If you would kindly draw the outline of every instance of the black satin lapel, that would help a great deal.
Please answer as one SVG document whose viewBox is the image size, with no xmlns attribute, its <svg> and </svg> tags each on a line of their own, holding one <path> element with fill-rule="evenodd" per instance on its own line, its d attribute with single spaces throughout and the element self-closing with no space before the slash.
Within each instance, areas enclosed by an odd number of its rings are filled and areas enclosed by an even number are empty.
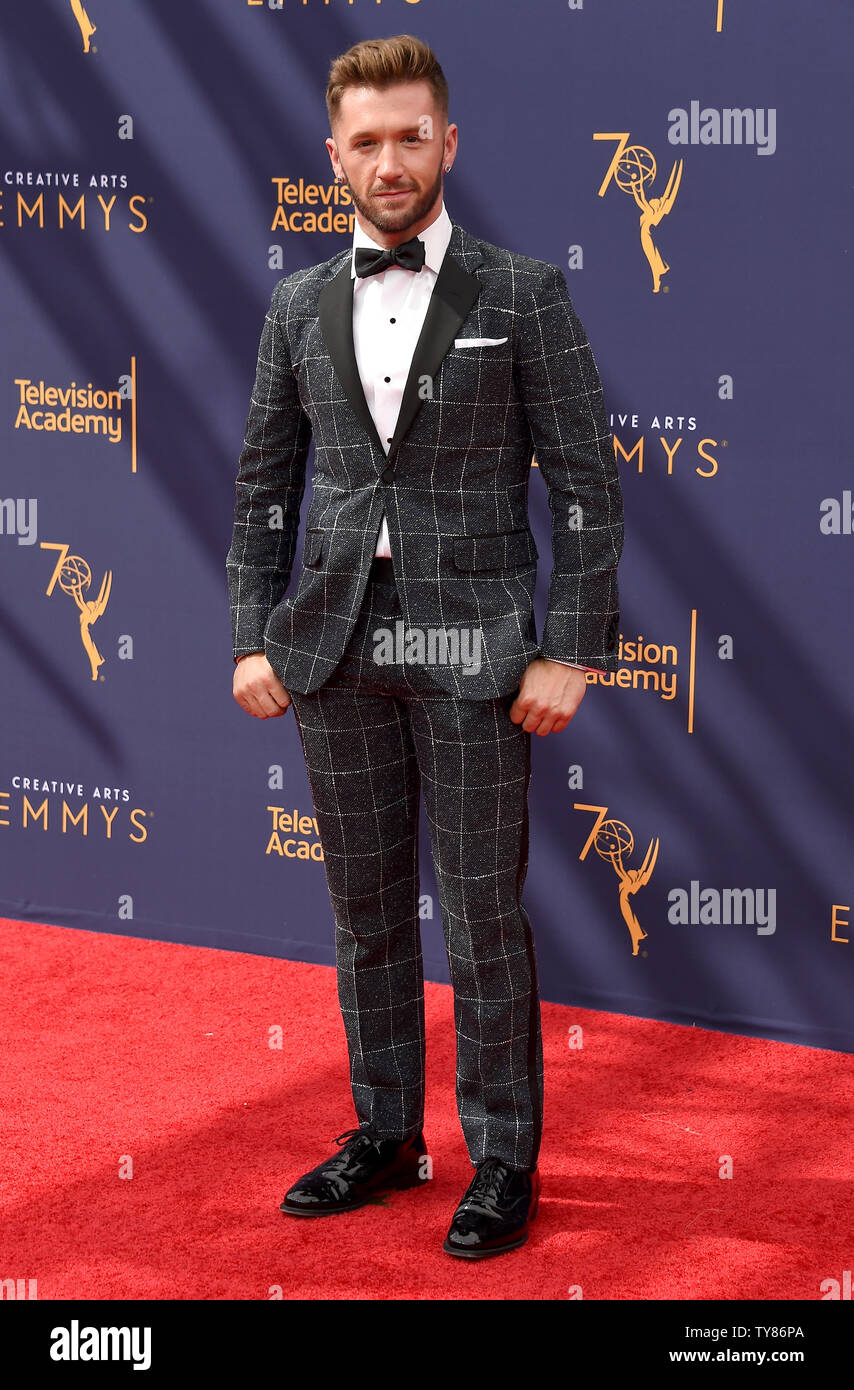
<svg viewBox="0 0 854 1390">
<path fill-rule="evenodd" d="M 354 349 L 353 336 L 353 281 L 351 275 L 351 261 L 348 256 L 341 269 L 323 288 L 318 297 L 318 322 L 336 374 L 355 414 L 384 458 L 385 453 L 363 391 Z"/>
<path fill-rule="evenodd" d="M 445 253 L 414 352 L 389 453 L 389 460 L 393 462 L 397 448 L 413 422 L 423 402 L 423 398 L 419 393 L 419 383 L 423 377 L 435 378 L 442 361 L 480 292 L 481 285 L 478 277 L 467 272 L 460 261 L 454 258 L 451 250 L 452 242 Z"/>
</svg>

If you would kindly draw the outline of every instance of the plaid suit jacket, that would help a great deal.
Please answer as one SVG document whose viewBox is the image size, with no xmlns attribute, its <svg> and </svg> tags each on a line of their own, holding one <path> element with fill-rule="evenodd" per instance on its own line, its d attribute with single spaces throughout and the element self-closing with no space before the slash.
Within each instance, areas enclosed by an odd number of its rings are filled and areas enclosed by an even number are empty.
<svg viewBox="0 0 854 1390">
<path fill-rule="evenodd" d="M 530 660 L 540 655 L 614 671 L 619 621 L 617 571 L 623 540 L 622 495 L 598 368 L 561 271 L 543 262 L 493 246 L 471 235 L 452 219 L 452 233 L 417 343 L 389 453 L 385 454 L 362 390 L 353 346 L 351 249 L 277 281 L 262 330 L 255 381 L 238 468 L 233 534 L 226 561 L 234 655 L 263 650 L 285 687 L 310 694 L 331 674 L 343 651 L 360 609 L 383 510 L 386 516 L 402 612 L 410 629 L 480 629 L 480 670 L 437 664 L 433 673 L 440 686 L 459 698 L 493 698 L 513 692 Z M 526 507 L 533 453 L 547 487 L 552 518 L 553 563 L 542 642 L 538 642 L 532 604 L 538 555 Z M 298 584 L 285 598 L 294 563 L 308 452 L 314 438 L 314 468 Z M 461 346 L 466 339 L 499 339 L 487 345 Z"/>
</svg>

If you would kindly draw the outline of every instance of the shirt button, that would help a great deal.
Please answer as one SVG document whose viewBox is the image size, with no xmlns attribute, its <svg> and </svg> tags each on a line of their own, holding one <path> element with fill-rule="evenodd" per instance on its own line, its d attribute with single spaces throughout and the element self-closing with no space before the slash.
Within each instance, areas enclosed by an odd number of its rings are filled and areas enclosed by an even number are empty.
<svg viewBox="0 0 854 1390">
<path fill-rule="evenodd" d="M 387 467 L 383 472 L 381 476 L 383 482 L 390 485 L 394 479 L 394 471 L 391 467 Z"/>
<path fill-rule="evenodd" d="M 389 320 L 390 323 L 395 324 L 396 322 L 396 318 L 392 317 Z"/>
<path fill-rule="evenodd" d="M 388 375 L 384 377 L 384 382 L 389 383 L 391 379 Z"/>
</svg>

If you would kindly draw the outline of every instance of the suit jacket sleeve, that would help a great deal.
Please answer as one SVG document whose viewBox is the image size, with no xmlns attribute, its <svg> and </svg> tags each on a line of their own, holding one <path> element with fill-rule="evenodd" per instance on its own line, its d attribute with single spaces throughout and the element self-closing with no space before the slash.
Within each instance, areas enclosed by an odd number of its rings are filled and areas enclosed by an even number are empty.
<svg viewBox="0 0 854 1390">
<path fill-rule="evenodd" d="M 615 670 L 619 613 L 617 569 L 623 546 L 623 511 L 621 487 L 599 372 L 584 329 L 572 303 L 564 274 L 553 266 L 544 266 L 543 279 L 533 284 L 517 329 L 516 350 L 518 377 L 537 463 L 547 487 L 552 521 L 553 566 L 541 646 L 541 656 L 611 671 Z"/>
<path fill-rule="evenodd" d="M 280 313 L 281 292 L 285 281 L 281 279 L 274 289 L 261 333 L 255 379 L 238 466 L 233 531 L 226 564 L 234 656 L 264 650 L 264 631 L 270 614 L 287 590 L 294 558 L 311 432 L 310 421 L 302 408 Z"/>
</svg>

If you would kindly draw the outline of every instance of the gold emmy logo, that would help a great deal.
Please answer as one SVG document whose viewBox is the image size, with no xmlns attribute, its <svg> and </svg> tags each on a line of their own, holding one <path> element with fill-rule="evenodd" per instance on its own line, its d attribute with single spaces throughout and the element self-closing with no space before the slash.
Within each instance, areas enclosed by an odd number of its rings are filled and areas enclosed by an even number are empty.
<svg viewBox="0 0 854 1390">
<path fill-rule="evenodd" d="M 641 245 L 650 267 L 653 279 L 653 292 L 659 292 L 662 277 L 671 269 L 652 240 L 652 231 L 673 208 L 681 181 L 683 166 L 682 159 L 674 162 L 667 184 L 661 196 L 648 197 L 648 189 L 656 180 L 657 168 L 654 156 L 648 148 L 641 145 L 628 145 L 629 132 L 619 133 L 595 133 L 593 139 L 598 140 L 618 140 L 618 145 L 599 191 L 599 196 L 603 196 L 612 179 L 620 190 L 632 196 L 640 212 L 639 231 Z"/>
<path fill-rule="evenodd" d="M 92 576 L 90 567 L 83 557 L 68 554 L 68 545 L 41 542 L 41 548 L 59 550 L 59 556 L 45 594 L 50 597 L 57 582 L 61 590 L 73 598 L 78 609 L 81 641 L 89 659 L 92 681 L 97 680 L 100 666 L 104 664 L 104 658 L 99 652 L 92 637 L 90 629 L 106 609 L 111 592 L 112 572 L 106 571 L 96 600 L 84 600 L 83 593 L 91 586 Z"/>
<path fill-rule="evenodd" d="M 83 51 L 87 54 L 90 50 L 90 37 L 96 31 L 96 27 L 90 20 L 81 0 L 70 0 L 71 8 L 80 29 L 83 42 Z"/>
<path fill-rule="evenodd" d="M 622 821 L 606 818 L 608 808 L 576 804 L 575 809 L 596 812 L 597 819 L 579 857 L 584 861 L 592 843 L 601 858 L 610 862 L 617 876 L 619 884 L 618 895 L 621 914 L 631 936 L 633 957 L 638 955 L 640 942 L 648 935 L 641 927 L 630 901 L 634 894 L 651 880 L 659 850 L 659 838 L 651 840 L 642 864 L 636 869 L 627 868 L 622 860 L 634 850 L 634 839 L 630 828 Z"/>
</svg>

